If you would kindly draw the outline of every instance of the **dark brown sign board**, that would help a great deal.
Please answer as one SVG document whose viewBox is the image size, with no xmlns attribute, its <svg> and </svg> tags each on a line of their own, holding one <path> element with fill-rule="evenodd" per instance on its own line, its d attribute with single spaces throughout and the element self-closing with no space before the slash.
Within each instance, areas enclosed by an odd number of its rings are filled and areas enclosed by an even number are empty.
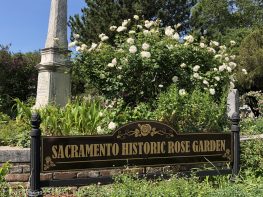
<svg viewBox="0 0 263 197">
<path fill-rule="evenodd" d="M 41 148 L 41 172 L 49 172 L 71 170 L 80 170 L 106 168 L 116 168 L 136 166 L 146 166 L 182 164 L 189 164 L 221 162 L 233 162 L 233 150 L 232 146 L 231 133 L 177 133 L 174 129 L 167 125 L 156 121 L 137 121 L 125 125 L 119 128 L 111 135 L 74 136 L 51 137 L 41 136 Z"/>
</svg>

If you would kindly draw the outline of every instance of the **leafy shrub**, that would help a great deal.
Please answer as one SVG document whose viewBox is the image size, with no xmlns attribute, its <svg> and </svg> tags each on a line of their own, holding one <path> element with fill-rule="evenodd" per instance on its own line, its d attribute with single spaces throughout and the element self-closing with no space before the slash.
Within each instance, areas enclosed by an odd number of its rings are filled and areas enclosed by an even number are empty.
<svg viewBox="0 0 263 197">
<path fill-rule="evenodd" d="M 89 50 L 87 45 L 78 41 L 73 42 L 78 44 L 77 50 L 81 52 L 77 59 L 75 66 L 72 70 L 79 70 L 80 76 L 85 83 L 91 83 L 101 93 L 108 98 L 122 98 L 126 104 L 136 105 L 141 102 L 153 102 L 159 93 L 167 89 L 171 84 L 176 83 L 179 88 L 183 88 L 190 92 L 197 86 L 204 91 L 209 92 L 219 98 L 222 94 L 225 87 L 229 85 L 230 80 L 233 88 L 233 81 L 232 72 L 235 68 L 234 57 L 226 54 L 226 46 L 219 46 L 219 43 L 214 41 L 208 42 L 203 39 L 200 43 L 194 42 L 194 38 L 190 35 L 185 37 L 185 42 L 181 42 L 179 35 L 172 27 L 159 28 L 160 21 L 134 21 L 135 26 L 129 26 L 131 20 L 125 20 L 121 26 L 117 28 L 117 31 L 113 30 L 116 35 L 114 46 L 110 45 L 105 42 L 108 38 L 105 34 L 99 35 L 102 41 L 97 44 L 93 43 Z"/>
<path fill-rule="evenodd" d="M 212 132 L 223 131 L 225 126 L 227 126 L 226 113 L 225 96 L 222 98 L 220 103 L 215 102 L 213 98 L 210 94 L 197 89 L 190 94 L 178 89 L 176 86 L 171 86 L 169 90 L 165 93 L 162 93 L 157 103 L 158 107 L 156 113 L 158 119 L 174 127 L 177 131 L 186 132 Z"/>
<path fill-rule="evenodd" d="M 12 54 L 9 50 L 9 47 L 5 47 L 0 44 L 0 67 L 1 71 L 0 76 L 0 111 L 11 114 L 13 113 L 10 110 L 13 104 L 14 104 L 13 99 L 18 98 L 23 101 L 26 101 L 30 96 L 34 96 L 36 92 L 37 76 L 37 70 L 35 69 L 35 65 L 40 62 L 40 55 L 38 52 L 26 53 L 25 54 L 19 53 Z"/>
<path fill-rule="evenodd" d="M 255 119 L 251 118 L 248 118 L 241 120 L 240 125 L 241 130 L 241 134 L 250 135 L 259 134 L 263 134 L 263 117 L 260 117 Z"/>
<path fill-rule="evenodd" d="M 262 139 L 254 139 L 252 140 L 246 141 L 241 143 L 241 167 L 243 171 L 246 170 L 248 170 L 257 176 L 261 176 L 262 178 L 263 172 L 263 143 Z"/>
</svg>

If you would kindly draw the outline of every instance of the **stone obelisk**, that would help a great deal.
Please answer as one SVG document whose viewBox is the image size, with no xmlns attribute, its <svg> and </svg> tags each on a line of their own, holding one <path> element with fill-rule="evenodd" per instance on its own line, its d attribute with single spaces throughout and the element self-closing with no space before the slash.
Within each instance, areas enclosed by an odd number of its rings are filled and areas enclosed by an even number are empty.
<svg viewBox="0 0 263 197">
<path fill-rule="evenodd" d="M 70 98 L 71 94 L 70 65 L 70 58 L 68 49 L 67 32 L 67 0 L 51 0 L 51 5 L 49 21 L 48 32 L 45 48 L 41 50 L 41 62 L 36 66 L 39 72 L 38 77 L 37 92 L 36 103 L 35 108 L 40 108 L 48 104 L 53 104 L 63 106 L 67 103 Z"/>
</svg>

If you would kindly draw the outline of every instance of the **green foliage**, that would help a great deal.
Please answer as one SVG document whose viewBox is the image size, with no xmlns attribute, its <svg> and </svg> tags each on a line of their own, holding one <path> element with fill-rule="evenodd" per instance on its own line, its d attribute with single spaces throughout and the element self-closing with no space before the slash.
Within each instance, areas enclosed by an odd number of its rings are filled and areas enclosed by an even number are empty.
<svg viewBox="0 0 263 197">
<path fill-rule="evenodd" d="M 263 82 L 262 84 L 263 77 L 262 72 L 263 74 L 263 68 L 262 64 L 263 60 L 263 30 L 261 29 L 256 29 L 245 37 L 241 44 L 239 51 L 238 61 L 240 65 L 240 69 L 237 75 L 239 86 L 245 90 L 262 90 L 263 88 Z M 246 69 L 248 73 L 246 77 L 242 77 L 242 69 Z"/>
<path fill-rule="evenodd" d="M 76 15 L 70 18 L 69 23 L 73 33 L 80 35 L 80 40 L 85 43 L 90 44 L 93 42 L 98 42 L 99 40 L 98 34 L 105 33 L 110 36 L 111 43 L 112 43 L 114 36 L 109 29 L 109 26 L 120 24 L 124 19 L 131 18 L 136 14 L 144 17 L 144 19 L 150 20 L 156 18 L 161 18 L 163 26 L 173 25 L 178 23 L 182 23 L 183 25 L 181 30 L 184 31 L 189 29 L 189 22 L 190 10 L 192 6 L 196 3 L 196 0 L 168 0 L 154 0 L 156 1 L 148 0 L 123 0 L 113 1 L 101 0 L 103 1 L 86 0 L 86 7 L 82 9 L 81 15 Z"/>
<path fill-rule="evenodd" d="M 226 98 L 225 94 L 220 100 L 219 103 L 215 102 L 212 96 L 197 89 L 190 94 L 182 94 L 176 86 L 171 86 L 169 90 L 165 93 L 161 94 L 157 105 L 158 105 L 156 113 L 158 119 L 174 127 L 177 131 L 186 132 L 222 132 L 227 125 L 226 112 Z"/>
<path fill-rule="evenodd" d="M 241 165 L 242 171 L 244 171 L 247 173 L 252 173 L 257 177 L 261 176 L 262 178 L 263 172 L 263 140 L 261 139 L 252 139 L 254 140 L 249 140 L 241 143 Z"/>
<path fill-rule="evenodd" d="M 183 88 L 190 93 L 197 85 L 205 91 L 216 93 L 216 97 L 220 97 L 224 88 L 234 79 L 231 79 L 232 71 L 235 69 L 236 65 L 226 53 L 226 46 L 219 46 L 219 43 L 212 41 L 208 43 L 204 40 L 200 43 L 196 43 L 191 35 L 187 36 L 184 43 L 179 42 L 179 36 L 175 29 L 168 27 L 164 29 L 159 27 L 160 21 L 145 21 L 144 24 L 151 26 L 144 29 L 140 29 L 136 26 L 128 25 L 133 22 L 124 21 L 132 32 L 129 35 L 125 32 L 116 32 L 115 48 L 112 46 L 102 41 L 98 44 L 93 44 L 89 50 L 85 44 L 78 43 L 78 49 L 81 53 L 78 58 L 73 70 L 78 70 L 84 84 L 90 83 L 102 94 L 110 99 L 117 98 L 122 98 L 127 105 L 135 105 L 141 102 L 153 103 L 160 92 L 166 90 L 171 84 L 176 83 L 179 88 Z M 135 22 L 142 25 L 143 21 Z M 105 34 L 100 37 L 107 37 Z"/>
<path fill-rule="evenodd" d="M 214 0 L 202 0 L 197 3 L 193 8 L 191 14 L 191 24 L 194 32 L 201 34 L 204 33 L 211 39 L 220 40 L 222 36 L 226 36 L 231 31 L 235 31 L 244 28 L 250 28 L 254 26 L 262 26 L 263 17 L 263 8 L 261 0 L 250 1 L 252 0 L 233 0 L 235 1 L 222 0 L 218 1 Z"/>
<path fill-rule="evenodd" d="M 248 118 L 247 118 L 241 121 L 240 124 L 242 134 L 246 135 L 250 135 L 263 134 L 263 117 L 260 117 L 256 119 Z"/>
<path fill-rule="evenodd" d="M 40 56 L 38 52 L 28 53 L 23 54 L 19 53 L 13 54 L 10 52 L 8 47 L 4 47 L 0 45 L 0 71 L 1 69 L 0 78 L 0 111 L 6 113 L 11 114 L 11 108 L 13 104 L 13 99 L 18 98 L 23 101 L 27 100 L 31 96 L 35 95 L 36 91 L 37 74 L 37 70 L 35 69 L 35 65 L 40 62 Z"/>
</svg>

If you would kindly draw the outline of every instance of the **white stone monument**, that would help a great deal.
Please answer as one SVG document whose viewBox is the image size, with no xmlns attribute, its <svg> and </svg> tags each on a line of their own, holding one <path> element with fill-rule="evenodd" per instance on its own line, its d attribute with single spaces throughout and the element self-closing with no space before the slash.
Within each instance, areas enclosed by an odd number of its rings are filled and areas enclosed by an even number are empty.
<svg viewBox="0 0 263 197">
<path fill-rule="evenodd" d="M 53 104 L 61 106 L 65 106 L 70 98 L 71 94 L 70 65 L 70 58 L 68 49 L 67 32 L 67 0 L 51 0 L 51 5 L 48 32 L 45 48 L 41 50 L 41 62 L 36 66 L 39 72 L 38 77 L 37 92 L 36 103 L 35 108 L 40 108 L 48 104 Z"/>
<path fill-rule="evenodd" d="M 227 114 L 230 119 L 235 111 L 236 112 L 239 114 L 239 93 L 237 89 L 233 89 L 229 92 L 227 100 Z"/>
</svg>

